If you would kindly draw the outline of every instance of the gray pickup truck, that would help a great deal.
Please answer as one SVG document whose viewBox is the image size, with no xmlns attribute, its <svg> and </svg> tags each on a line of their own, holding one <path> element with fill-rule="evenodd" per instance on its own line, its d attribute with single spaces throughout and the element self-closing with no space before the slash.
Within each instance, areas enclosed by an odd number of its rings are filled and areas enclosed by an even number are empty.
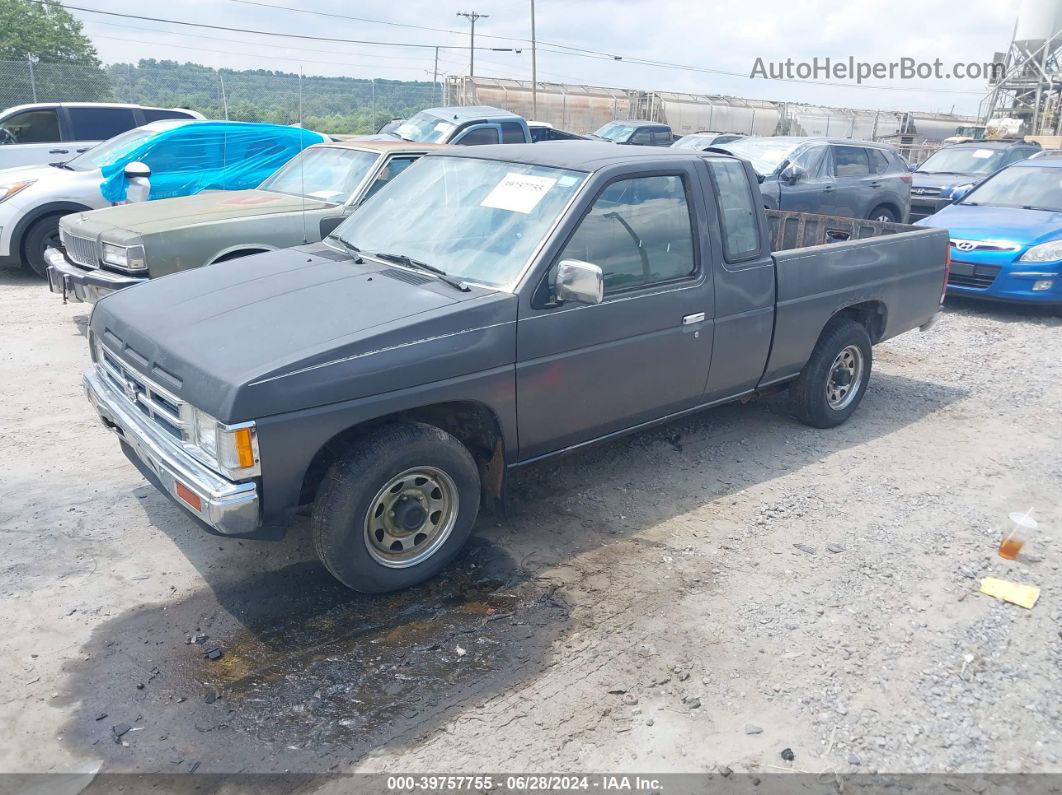
<svg viewBox="0 0 1062 795">
<path fill-rule="evenodd" d="M 730 155 L 580 142 L 448 150 L 427 155 L 382 189 L 340 226 L 334 239 L 165 277 L 99 300 L 89 326 L 94 367 L 84 375 L 88 397 L 140 472 L 217 533 L 276 537 L 302 505 L 311 508 L 314 545 L 328 570 L 353 590 L 383 592 L 412 585 L 440 571 L 471 534 L 483 497 L 502 497 L 506 471 L 745 396 L 786 387 L 797 419 L 816 427 L 834 427 L 852 415 L 868 387 L 873 344 L 933 321 L 940 307 L 948 261 L 947 230 L 764 210 L 752 166 Z"/>
</svg>

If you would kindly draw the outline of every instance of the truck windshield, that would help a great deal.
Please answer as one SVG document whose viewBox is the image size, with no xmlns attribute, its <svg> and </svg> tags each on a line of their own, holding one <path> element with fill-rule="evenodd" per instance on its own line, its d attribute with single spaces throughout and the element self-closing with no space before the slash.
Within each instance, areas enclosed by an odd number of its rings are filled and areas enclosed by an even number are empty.
<svg viewBox="0 0 1062 795">
<path fill-rule="evenodd" d="M 948 148 L 940 150 L 931 156 L 917 168 L 917 173 L 967 174 L 971 175 L 992 173 L 999 168 L 1002 163 L 1005 152 L 1001 149 L 962 147 L 960 148 Z"/>
<path fill-rule="evenodd" d="M 613 121 L 606 124 L 597 130 L 594 135 L 600 138 L 614 142 L 621 141 L 626 141 L 631 135 L 635 129 L 633 125 L 625 124 Z"/>
<path fill-rule="evenodd" d="M 113 163 L 128 154 L 159 133 L 157 130 L 149 130 L 142 128 L 135 128 L 112 138 L 90 149 L 84 153 L 66 162 L 66 166 L 72 169 L 86 171 L 104 167 Z"/>
<path fill-rule="evenodd" d="M 402 255 L 428 264 L 454 277 L 493 286 L 505 285 L 517 277 L 587 176 L 582 172 L 517 163 L 450 156 L 425 156 L 371 198 L 335 232 L 344 241 L 368 255 L 380 252 Z"/>
<path fill-rule="evenodd" d="M 1006 169 L 984 183 L 970 193 L 959 204 L 1014 207 L 1062 212 L 1062 168 L 1021 166 Z"/>
<path fill-rule="evenodd" d="M 403 139 L 414 142 L 431 143 L 441 143 L 445 141 L 451 132 L 455 129 L 456 125 L 437 116 L 421 111 L 398 126 L 394 133 Z"/>
<path fill-rule="evenodd" d="M 785 162 L 790 159 L 791 154 L 803 142 L 797 141 L 765 138 L 761 139 L 746 138 L 720 144 L 717 146 L 751 162 L 756 172 L 764 176 L 771 176 Z"/>
<path fill-rule="evenodd" d="M 324 146 L 310 148 L 286 163 L 283 167 L 260 185 L 260 189 L 297 196 L 302 196 L 336 204 L 345 202 L 362 181 L 379 157 L 379 153 L 359 150 Z"/>
</svg>

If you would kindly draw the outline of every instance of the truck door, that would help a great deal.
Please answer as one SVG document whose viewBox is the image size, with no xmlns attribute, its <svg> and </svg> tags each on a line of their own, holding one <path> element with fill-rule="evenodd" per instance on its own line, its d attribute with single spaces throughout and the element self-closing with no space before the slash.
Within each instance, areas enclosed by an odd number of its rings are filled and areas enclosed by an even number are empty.
<svg viewBox="0 0 1062 795">
<path fill-rule="evenodd" d="M 582 199 L 574 224 L 569 224 L 526 289 L 518 325 L 516 378 L 520 459 L 524 460 L 612 433 L 695 405 L 702 395 L 711 357 L 713 307 L 711 257 L 704 223 L 705 211 L 701 175 L 689 163 L 671 167 L 657 166 L 616 177 Z M 560 260 L 575 259 L 599 265 L 604 275 L 604 301 L 599 304 L 556 303 L 551 286 Z"/>
</svg>

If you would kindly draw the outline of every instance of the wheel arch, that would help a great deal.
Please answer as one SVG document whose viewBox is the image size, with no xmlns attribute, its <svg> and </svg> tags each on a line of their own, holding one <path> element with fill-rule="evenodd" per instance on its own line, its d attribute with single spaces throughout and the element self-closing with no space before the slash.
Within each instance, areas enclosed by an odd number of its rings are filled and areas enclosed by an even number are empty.
<svg viewBox="0 0 1062 795">
<path fill-rule="evenodd" d="M 881 340 L 887 327 L 888 313 L 887 306 L 882 300 L 872 299 L 847 306 L 834 313 L 820 332 L 819 339 L 821 339 L 831 321 L 838 318 L 849 318 L 863 325 L 871 339 L 871 343 L 875 344 Z"/>
<path fill-rule="evenodd" d="M 439 402 L 393 412 L 359 422 L 335 434 L 322 445 L 313 456 L 303 475 L 299 499 L 300 506 L 313 503 L 320 481 L 330 465 L 348 446 L 373 429 L 389 423 L 420 422 L 440 428 L 455 437 L 469 450 L 477 464 L 484 494 L 500 500 L 503 491 L 506 456 L 504 437 L 498 415 L 491 407 L 481 401 L 468 399 Z"/>
<path fill-rule="evenodd" d="M 61 217 L 73 213 L 90 211 L 95 208 L 74 202 L 66 201 L 60 201 L 43 204 L 26 213 L 16 224 L 12 234 L 10 245 L 10 251 L 24 261 L 25 256 L 24 245 L 25 234 L 30 227 L 38 221 L 46 217 L 53 216 Z"/>
<path fill-rule="evenodd" d="M 881 208 L 888 209 L 893 214 L 896 219 L 896 223 L 904 223 L 904 219 L 902 210 L 896 203 L 889 199 L 877 202 L 872 206 L 869 215 L 872 219 L 875 211 Z"/>
</svg>

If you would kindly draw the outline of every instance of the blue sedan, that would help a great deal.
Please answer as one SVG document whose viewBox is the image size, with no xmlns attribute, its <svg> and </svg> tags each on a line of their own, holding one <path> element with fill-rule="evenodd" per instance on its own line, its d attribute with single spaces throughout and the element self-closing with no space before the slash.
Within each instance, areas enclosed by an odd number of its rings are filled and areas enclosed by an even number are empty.
<svg viewBox="0 0 1062 795">
<path fill-rule="evenodd" d="M 979 185 L 961 200 L 920 221 L 918 225 L 948 228 L 951 239 L 951 267 L 947 288 L 948 294 L 1004 301 L 1044 305 L 1062 305 L 1062 158 L 1044 157 L 1020 162 L 1003 169 Z"/>
</svg>

